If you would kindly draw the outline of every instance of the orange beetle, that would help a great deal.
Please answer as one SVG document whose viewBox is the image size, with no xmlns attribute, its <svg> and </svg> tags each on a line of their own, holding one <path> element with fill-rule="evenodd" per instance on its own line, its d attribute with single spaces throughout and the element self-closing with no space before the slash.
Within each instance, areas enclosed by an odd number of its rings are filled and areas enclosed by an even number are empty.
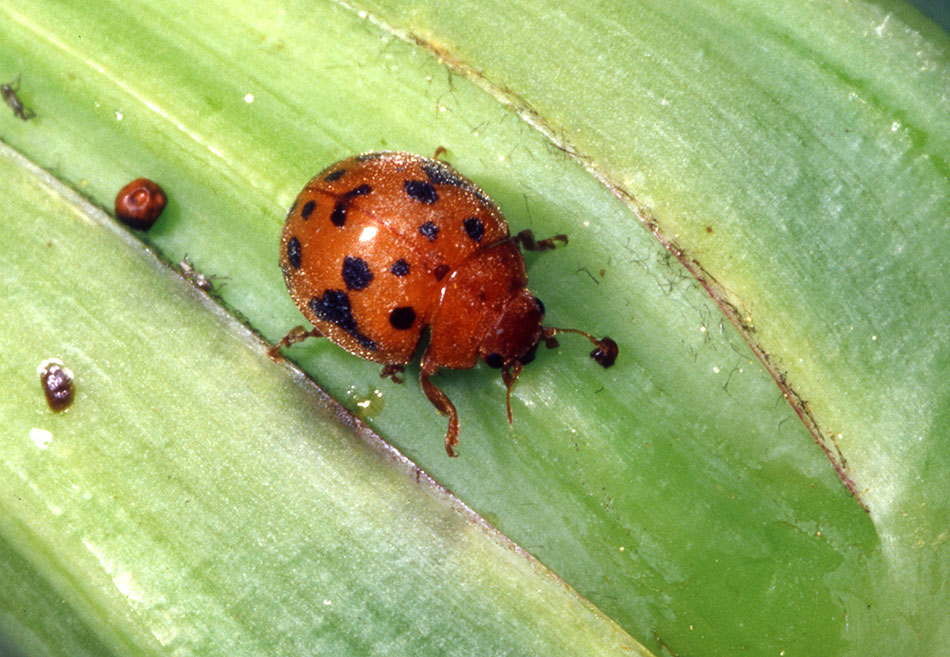
<svg viewBox="0 0 950 657">
<path fill-rule="evenodd" d="M 405 364 L 410 362 L 425 328 L 429 328 L 429 343 L 421 361 L 420 380 L 424 393 L 440 413 L 450 418 L 444 446 L 451 457 L 458 442 L 459 424 L 456 407 L 430 379 L 440 368 L 469 369 L 481 358 L 491 367 L 500 368 L 508 390 L 507 411 L 511 422 L 510 392 L 524 364 L 532 360 L 540 340 L 556 347 L 555 334 L 566 331 L 586 336 L 595 346 L 590 356 L 604 367 L 611 367 L 617 355 L 617 344 L 608 337 L 599 339 L 579 330 L 543 327 L 544 306 L 528 289 L 524 259 L 519 246 L 531 250 L 553 249 L 555 241 L 568 242 L 564 234 L 537 242 L 528 229 L 512 237 L 501 211 L 484 191 L 444 162 L 404 152 L 372 152 L 336 162 L 307 183 L 289 211 L 282 233 L 280 263 L 290 294 L 314 330 L 297 327 L 271 349 L 271 356 L 279 359 L 279 349 L 311 337 L 326 337 L 356 356 L 384 364 L 381 375 L 399 382 Z"/>
</svg>

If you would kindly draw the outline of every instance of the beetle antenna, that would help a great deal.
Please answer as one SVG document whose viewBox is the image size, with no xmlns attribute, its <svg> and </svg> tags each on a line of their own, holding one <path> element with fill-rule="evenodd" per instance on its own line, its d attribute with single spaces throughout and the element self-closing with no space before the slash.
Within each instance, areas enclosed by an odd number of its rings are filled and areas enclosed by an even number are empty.
<svg viewBox="0 0 950 657">
<path fill-rule="evenodd" d="M 605 368 L 609 368 L 615 363 L 619 350 L 618 346 L 612 338 L 605 336 L 599 339 L 589 333 L 577 329 L 549 327 L 543 327 L 541 336 L 548 348 L 554 348 L 558 346 L 558 342 L 555 336 L 559 333 L 573 333 L 586 337 L 596 348 L 590 352 L 590 357 Z"/>
</svg>

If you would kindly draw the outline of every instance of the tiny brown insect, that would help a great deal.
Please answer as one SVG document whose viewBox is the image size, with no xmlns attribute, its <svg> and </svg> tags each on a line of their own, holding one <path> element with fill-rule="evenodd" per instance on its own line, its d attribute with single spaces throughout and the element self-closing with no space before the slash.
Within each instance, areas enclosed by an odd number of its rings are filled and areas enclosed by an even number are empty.
<svg viewBox="0 0 950 657">
<path fill-rule="evenodd" d="M 186 254 L 180 262 L 179 265 L 182 277 L 189 281 L 196 287 L 206 292 L 211 292 L 214 286 L 213 281 L 221 277 L 214 275 L 207 275 L 196 269 Z"/>
<path fill-rule="evenodd" d="M 15 116 L 25 121 L 36 116 L 35 112 L 24 105 L 17 93 L 20 88 L 21 78 L 19 74 L 15 79 L 0 86 L 0 94 L 7 105 L 12 109 Z"/>
<path fill-rule="evenodd" d="M 139 178 L 129 183 L 120 190 L 115 199 L 115 214 L 118 219 L 132 228 L 139 230 L 148 230 L 160 216 L 165 207 L 167 200 L 164 190 L 156 183 L 146 178 Z"/>
<path fill-rule="evenodd" d="M 43 361 L 38 368 L 41 383 L 49 408 L 54 411 L 61 411 L 69 407 L 73 401 L 75 390 L 73 382 L 73 373 L 59 360 L 54 358 Z"/>
</svg>

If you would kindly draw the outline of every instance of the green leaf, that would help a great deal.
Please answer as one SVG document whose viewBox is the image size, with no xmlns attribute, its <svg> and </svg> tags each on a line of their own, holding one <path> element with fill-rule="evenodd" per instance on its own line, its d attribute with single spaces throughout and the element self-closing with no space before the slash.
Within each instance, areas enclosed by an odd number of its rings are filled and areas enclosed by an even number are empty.
<svg viewBox="0 0 950 657">
<path fill-rule="evenodd" d="M 5 420 L 0 578 L 4 582 L 3 627 L 32 654 L 581 654 L 647 654 L 624 632 L 393 451 L 347 422 L 341 409 L 289 367 L 279 367 L 266 356 L 267 347 L 110 222 L 109 218 L 4 149 L 0 173 L 4 185 L 1 283 L 10 294 L 5 307 L 19 322 L 6 324 L 3 334 L 5 396 L 0 410 Z M 67 412 L 51 413 L 40 390 L 36 364 L 50 356 L 60 357 L 76 374 L 76 399 Z"/>
<path fill-rule="evenodd" d="M 946 35 L 902 3 L 606 2 L 548 7 L 529 2 L 224 4 L 58 3 L 4 1 L 0 7 L 0 74 L 23 77 L 20 96 L 39 116 L 28 122 L 0 115 L 3 140 L 104 208 L 124 182 L 144 174 L 164 184 L 171 202 L 147 242 L 172 263 L 185 256 L 217 279 L 217 298 L 271 342 L 300 321 L 275 264 L 283 210 L 313 173 L 351 153 L 388 147 L 430 154 L 443 145 L 451 162 L 498 200 L 514 230 L 570 234 L 570 246 L 528 260 L 532 288 L 545 302 L 550 322 L 613 336 L 622 349 L 616 367 L 604 372 L 585 356 L 590 347 L 567 339 L 527 368 L 513 394 L 514 426 L 505 423 L 504 387 L 493 370 L 445 373 L 438 380 L 462 413 L 461 458 L 447 460 L 440 444 L 445 426 L 410 375 L 404 387 L 378 380 L 378 369 L 327 343 L 307 342 L 288 354 L 334 397 L 654 652 L 702 655 L 935 653 L 950 640 L 947 605 L 950 448 L 947 444 L 947 218 L 950 214 L 950 44 Z M 404 646 L 414 653 L 535 651 L 549 630 L 525 631 L 549 612 L 537 599 L 495 598 L 494 583 L 510 580 L 504 554 L 473 532 L 483 560 L 454 579 L 492 572 L 463 598 L 424 566 L 442 552 L 396 532 L 378 514 L 404 480 L 380 453 L 342 436 L 301 385 L 272 367 L 222 320 L 154 270 L 134 293 L 114 284 L 100 295 L 114 312 L 85 312 L 77 335 L 49 309 L 70 290 L 104 289 L 92 253 L 115 253 L 111 280 L 144 257 L 101 227 L 68 258 L 51 257 L 43 234 L 66 229 L 32 217 L 69 215 L 61 203 L 5 227 L 1 257 L 24 264 L 2 273 L 22 322 L 3 324 L 5 373 L 3 417 L 22 420 L 8 463 L 50 455 L 22 437 L 45 414 L 33 370 L 49 349 L 77 357 L 111 410 L 93 433 L 91 456 L 0 483 L 3 580 L 57 618 L 57 630 L 40 639 L 24 606 L 4 607 L 3 626 L 27 653 L 165 652 L 148 637 L 167 635 L 227 649 L 171 592 L 217 609 L 261 646 L 278 645 L 266 608 L 254 617 L 251 589 L 290 617 L 305 635 L 323 599 L 311 582 L 364 592 L 368 636 L 441 637 Z M 327 545 L 358 544 L 365 535 L 387 546 L 370 572 L 291 558 Z M 51 512 L 67 481 L 91 481 L 108 465 L 123 496 L 100 495 L 72 514 Z M 451 647 L 460 625 L 391 598 L 397 572 L 416 598 L 469 619 L 513 617 L 510 635 L 479 621 Z M 430 527 L 459 521 L 426 489 L 400 492 L 403 517 Z M 602 621 L 556 586 L 554 618 L 575 638 Z M 16 163 L 1 180 L 9 217 L 43 204 Z M 126 363 L 134 375 L 156 377 L 144 409 L 101 362 Z M 322 514 L 298 499 L 296 485 L 323 477 L 353 485 L 326 495 Z M 197 551 L 174 551 L 183 497 L 193 500 Z M 51 537 L 98 537 L 111 531 L 110 558 Z M 226 562 L 217 534 L 264 550 Z M 81 379 L 76 407 L 55 420 L 54 445 L 88 402 Z M 253 578 L 251 564 L 283 564 L 292 574 Z M 318 442 L 268 428 L 271 422 L 328 435 Z M 353 626 L 342 620 L 325 634 L 327 642 L 352 640 Z M 362 480 L 389 482 L 385 495 L 358 496 Z M 130 596 L 123 572 L 155 575 Z M 337 652 L 367 653 L 366 645 L 340 643 Z M 285 402 L 253 403 L 276 388 Z M 50 336 L 41 356 L 26 347 Z M 55 275 L 75 260 L 75 276 Z M 34 504 L 14 504 L 28 490 Z"/>
</svg>

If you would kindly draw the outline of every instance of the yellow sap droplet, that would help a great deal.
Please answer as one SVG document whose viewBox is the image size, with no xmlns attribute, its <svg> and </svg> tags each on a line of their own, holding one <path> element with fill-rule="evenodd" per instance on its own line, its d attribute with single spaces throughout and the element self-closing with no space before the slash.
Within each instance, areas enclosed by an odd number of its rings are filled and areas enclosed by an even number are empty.
<svg viewBox="0 0 950 657">
<path fill-rule="evenodd" d="M 377 416 L 382 410 L 384 406 L 384 399 L 382 391 L 373 387 L 369 387 L 366 393 L 360 393 L 356 386 L 352 386 L 346 391 L 347 406 L 359 417 L 365 419 Z"/>
</svg>

